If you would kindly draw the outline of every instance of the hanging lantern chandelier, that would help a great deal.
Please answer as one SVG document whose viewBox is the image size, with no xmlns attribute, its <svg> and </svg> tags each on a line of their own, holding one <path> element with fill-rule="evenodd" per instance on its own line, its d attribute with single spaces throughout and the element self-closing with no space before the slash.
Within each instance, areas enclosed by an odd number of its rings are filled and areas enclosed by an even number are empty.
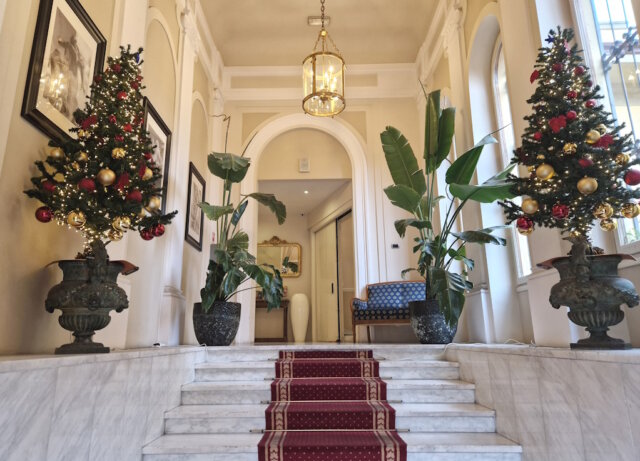
<svg viewBox="0 0 640 461">
<path fill-rule="evenodd" d="M 335 116 L 345 109 L 344 87 L 344 72 L 345 68 L 344 61 L 338 49 L 325 28 L 325 0 L 321 0 L 321 29 L 312 53 L 303 60 L 303 79 L 304 97 L 302 104 L 304 112 L 314 116 Z M 333 46 L 330 51 L 327 41 Z"/>
</svg>

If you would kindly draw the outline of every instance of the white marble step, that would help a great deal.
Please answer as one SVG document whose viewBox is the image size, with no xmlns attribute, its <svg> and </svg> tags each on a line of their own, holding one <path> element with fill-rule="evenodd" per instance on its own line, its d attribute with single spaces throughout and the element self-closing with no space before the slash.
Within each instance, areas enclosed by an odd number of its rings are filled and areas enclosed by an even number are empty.
<svg viewBox="0 0 640 461">
<path fill-rule="evenodd" d="M 221 381 L 219 382 L 196 382 L 184 385 L 182 389 L 182 405 L 207 404 L 258 404 L 271 399 L 270 381 Z M 387 400 L 401 401 L 405 403 L 473 403 L 475 399 L 475 385 L 466 382 L 455 380 L 394 380 L 387 381 Z"/>
<path fill-rule="evenodd" d="M 404 433 L 400 435 L 408 444 L 408 461 L 520 461 L 522 449 L 509 440 L 496 434 L 432 433 Z M 143 448 L 143 460 L 148 461 L 257 461 L 257 445 L 262 436 L 261 434 L 189 434 L 187 435 L 167 435 L 160 437 Z"/>
<path fill-rule="evenodd" d="M 280 350 L 361 350 L 372 349 L 375 358 L 389 360 L 415 360 L 417 356 L 422 360 L 442 360 L 444 356 L 445 346 L 441 345 L 401 344 L 340 344 L 330 343 L 326 344 L 304 344 L 300 345 L 290 344 L 240 345 L 221 347 L 207 347 L 207 362 L 213 362 L 254 361 L 273 360 L 277 359 Z"/>
<path fill-rule="evenodd" d="M 196 365 L 195 376 L 195 381 L 226 381 L 275 379 L 275 361 L 268 361 L 238 362 L 204 362 Z M 380 375 L 384 378 L 392 377 L 394 379 L 459 379 L 459 364 L 450 362 L 433 360 L 421 361 L 410 361 L 388 360 L 380 362 Z"/>
<path fill-rule="evenodd" d="M 266 404 L 256 405 L 184 405 L 165 413 L 165 433 L 170 434 L 235 433 L 246 433 L 252 430 L 265 429 L 265 414 Z M 394 404 L 397 420 L 396 427 L 403 429 L 408 429 L 412 432 L 495 432 L 495 412 L 484 407 L 475 404 L 465 403 L 463 404 Z"/>
</svg>

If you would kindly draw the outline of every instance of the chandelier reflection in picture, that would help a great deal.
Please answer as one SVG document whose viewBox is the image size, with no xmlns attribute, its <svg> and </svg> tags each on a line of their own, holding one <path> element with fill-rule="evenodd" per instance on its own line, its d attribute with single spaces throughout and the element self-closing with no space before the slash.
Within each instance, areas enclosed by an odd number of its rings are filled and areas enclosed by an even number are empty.
<svg viewBox="0 0 640 461">
<path fill-rule="evenodd" d="M 321 28 L 313 52 L 303 60 L 303 78 L 304 98 L 302 104 L 305 113 L 315 116 L 335 116 L 345 109 L 344 89 L 344 72 L 345 68 L 344 61 L 338 49 L 325 28 L 324 0 L 321 0 Z M 332 49 L 327 48 L 329 43 Z"/>
</svg>

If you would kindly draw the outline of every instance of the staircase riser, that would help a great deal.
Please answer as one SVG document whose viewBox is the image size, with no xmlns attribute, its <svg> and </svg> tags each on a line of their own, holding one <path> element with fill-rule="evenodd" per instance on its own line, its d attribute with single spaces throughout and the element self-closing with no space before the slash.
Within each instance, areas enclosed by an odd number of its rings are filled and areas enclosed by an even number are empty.
<svg viewBox="0 0 640 461">
<path fill-rule="evenodd" d="M 196 369 L 195 381 L 200 382 L 232 381 L 247 380 L 263 380 L 275 378 L 275 369 L 270 369 L 236 368 L 238 369 Z M 459 379 L 459 368 L 449 367 L 417 368 L 390 368 L 381 366 L 380 373 L 381 377 L 392 377 L 395 379 L 451 379 L 455 380 Z"/>
<path fill-rule="evenodd" d="M 165 423 L 165 433 L 170 434 L 184 434 L 245 433 L 257 429 L 264 429 L 265 424 L 263 416 L 258 418 L 200 418 L 178 419 L 167 419 Z M 493 417 L 460 416 L 448 417 L 397 417 L 396 427 L 402 429 L 408 429 L 413 432 L 495 432 L 495 421 Z"/>
<path fill-rule="evenodd" d="M 272 360 L 276 360 L 278 357 L 278 350 L 255 350 L 247 351 L 239 350 L 215 351 L 215 350 L 207 354 L 207 362 L 238 362 Z M 432 349 L 420 350 L 413 349 L 411 350 L 399 350 L 393 351 L 389 350 L 376 352 L 374 349 L 374 358 L 382 358 L 388 360 L 408 360 L 406 361 L 416 360 L 416 353 L 419 352 L 421 361 L 430 360 L 443 360 L 444 354 L 442 350 L 430 350 Z M 363 345 L 363 349 L 366 349 L 366 345 Z"/>
<path fill-rule="evenodd" d="M 271 394 L 269 389 L 262 390 L 241 392 L 231 389 L 223 389 L 212 391 L 182 391 L 182 403 L 186 405 L 195 404 L 237 404 L 242 403 L 257 404 L 271 399 Z M 406 390 L 388 389 L 388 400 L 400 400 L 406 403 L 473 403 L 475 397 L 473 389 L 442 389 Z"/>
<path fill-rule="evenodd" d="M 522 461 L 521 454 L 513 453 L 408 453 L 407 461 Z M 143 461 L 256 461 L 257 457 L 257 452 L 252 453 L 244 453 L 222 454 L 217 453 L 203 454 L 181 454 L 143 455 Z"/>
</svg>

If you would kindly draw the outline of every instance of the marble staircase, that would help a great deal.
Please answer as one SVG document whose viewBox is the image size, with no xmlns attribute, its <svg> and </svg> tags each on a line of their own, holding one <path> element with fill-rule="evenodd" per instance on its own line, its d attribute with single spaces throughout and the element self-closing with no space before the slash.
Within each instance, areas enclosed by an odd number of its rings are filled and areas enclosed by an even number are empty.
<svg viewBox="0 0 640 461">
<path fill-rule="evenodd" d="M 444 349 L 440 346 L 393 345 L 369 345 L 374 351 L 374 357 L 380 360 L 380 376 L 388 382 L 388 397 L 396 411 L 398 429 L 409 431 L 400 433 L 408 446 L 408 461 L 520 461 L 522 449 L 518 445 L 495 433 L 495 412 L 475 403 L 475 385 L 459 380 L 458 364 L 442 360 Z M 165 414 L 165 434 L 143 448 L 143 461 L 257 461 L 257 443 L 265 424 L 264 412 L 270 399 L 270 383 L 275 375 L 274 362 L 282 346 L 238 346 L 226 348 L 209 349 L 206 362 L 195 365 L 195 381 L 182 387 L 182 405 Z M 353 348 L 353 345 L 307 345 L 290 348 Z"/>
</svg>

